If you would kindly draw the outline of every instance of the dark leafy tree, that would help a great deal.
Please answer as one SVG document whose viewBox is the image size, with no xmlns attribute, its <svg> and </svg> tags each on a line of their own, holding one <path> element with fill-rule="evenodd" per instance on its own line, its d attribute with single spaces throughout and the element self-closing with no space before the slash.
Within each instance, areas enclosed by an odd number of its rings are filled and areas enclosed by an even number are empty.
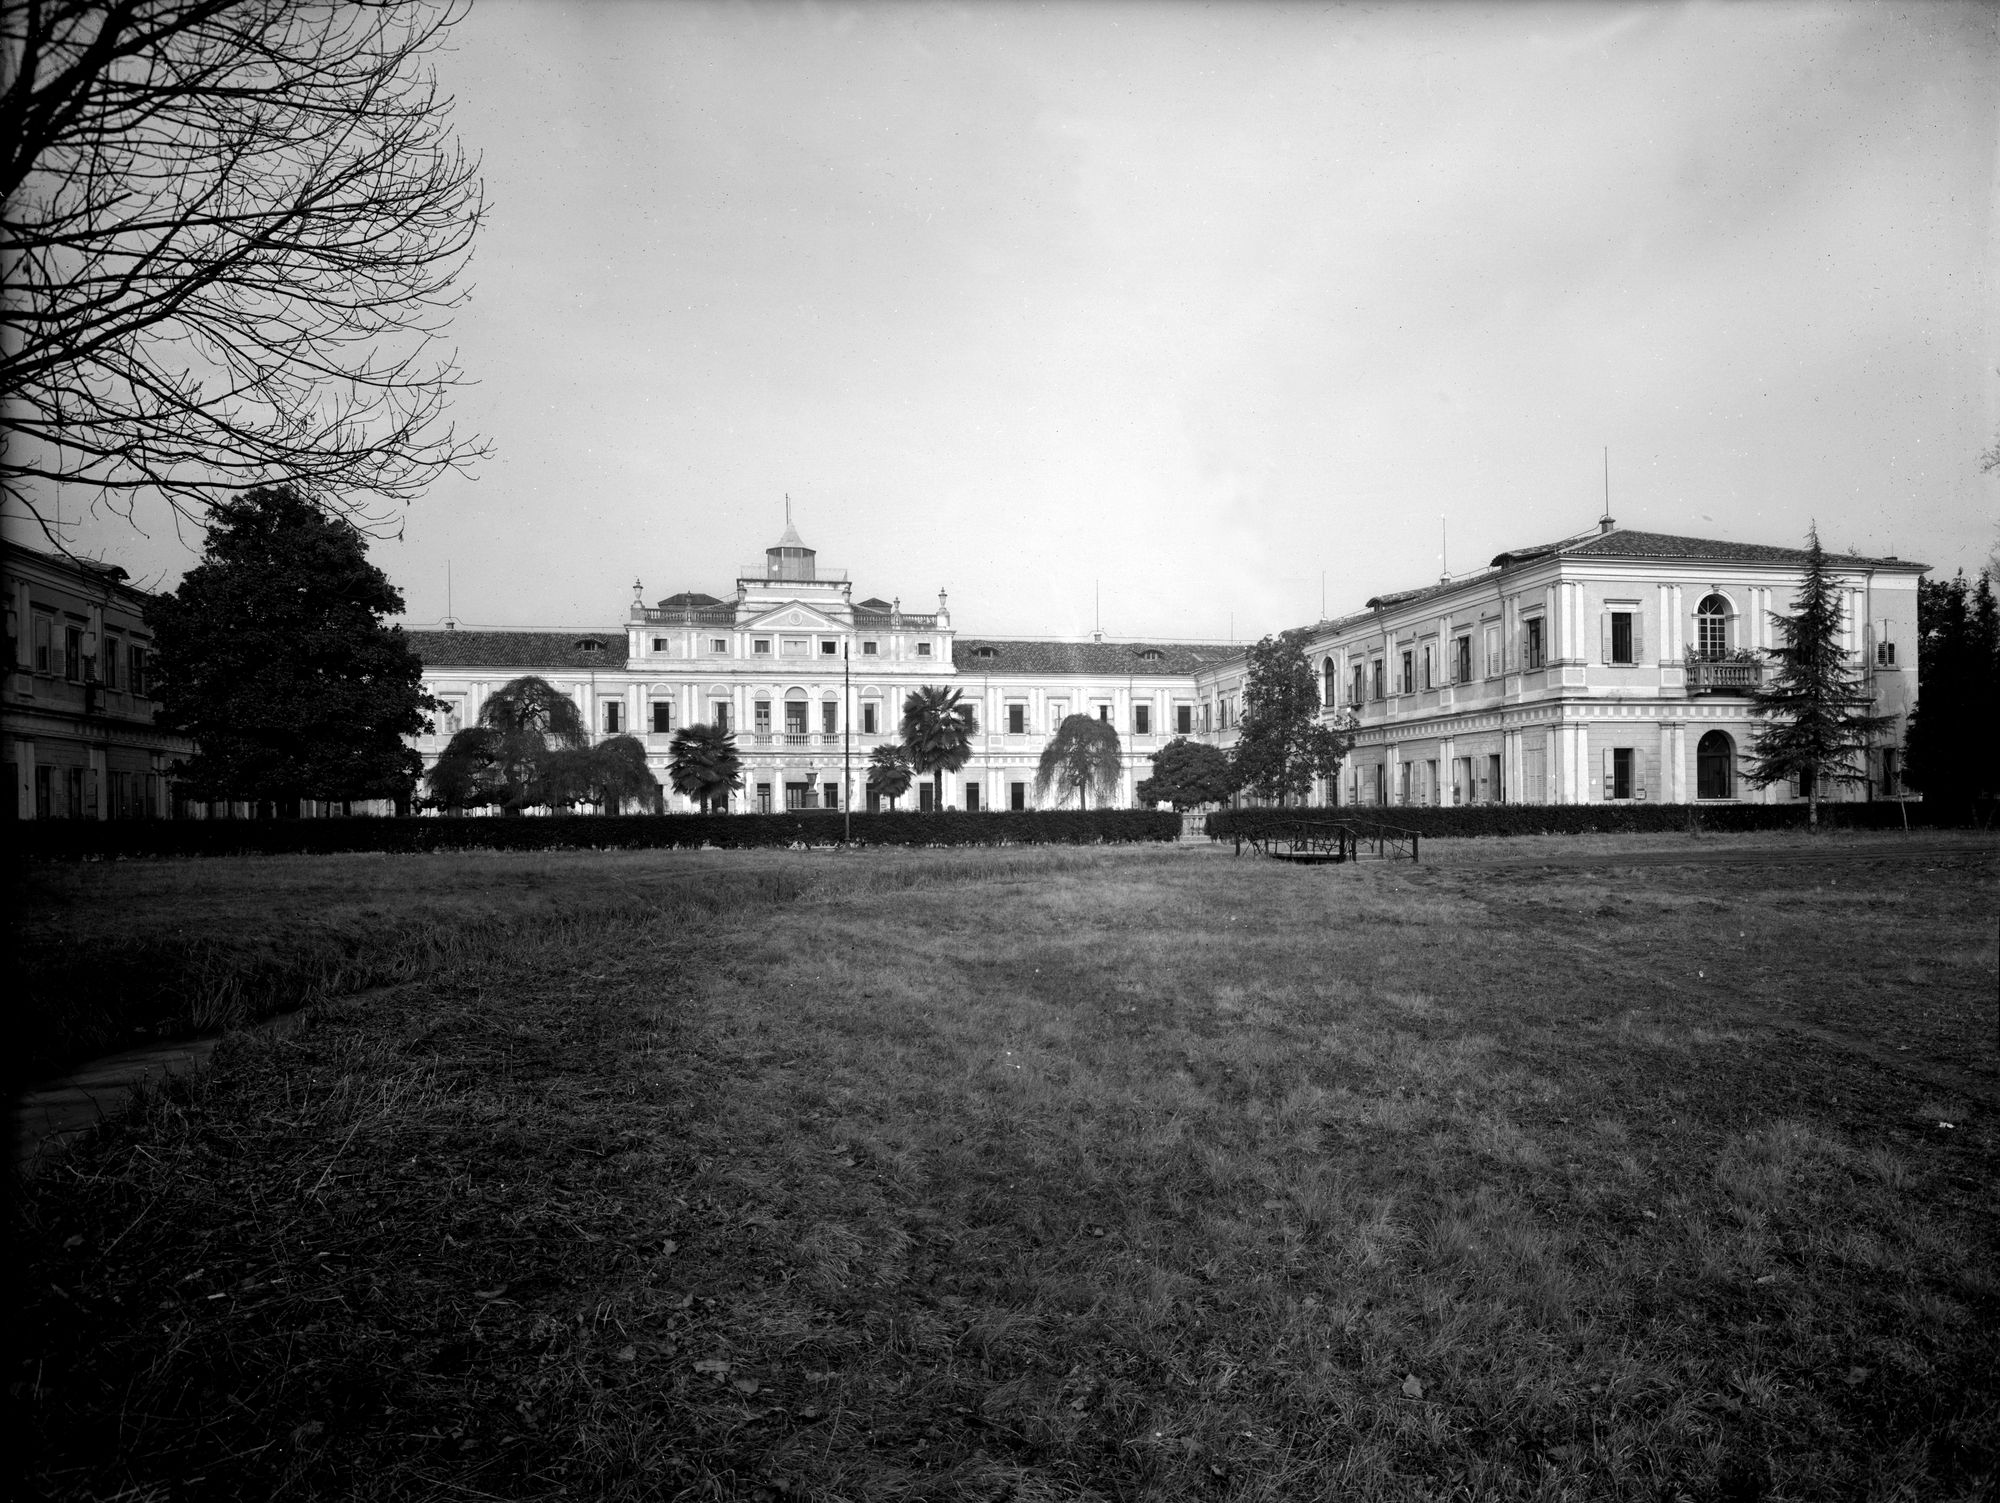
<svg viewBox="0 0 2000 1503">
<path fill-rule="evenodd" d="M 1135 795 L 1140 804 L 1169 803 L 1178 811 L 1225 801 L 1238 789 L 1237 775 L 1227 755 L 1215 746 L 1181 737 L 1169 742 L 1152 755 L 1153 776 L 1137 784 Z"/>
<path fill-rule="evenodd" d="M 972 756 L 972 740 L 978 729 L 974 707 L 963 701 L 962 691 L 941 686 L 922 686 L 912 691 L 904 700 L 901 730 L 903 746 L 916 773 L 934 778 L 934 808 L 943 809 L 943 773 L 961 768 Z"/>
<path fill-rule="evenodd" d="M 1264 638 L 1249 649 L 1243 713 L 1231 759 L 1239 785 L 1281 804 L 1308 797 L 1316 778 L 1334 780 L 1352 744 L 1352 718 L 1330 724 L 1322 718 L 1320 684 L 1304 653 L 1305 630 L 1295 630 Z"/>
<path fill-rule="evenodd" d="M 469 803 L 493 805 L 508 815 L 533 807 L 560 807 L 575 800 L 577 757 L 588 742 L 580 711 L 570 697 L 539 676 L 529 675 L 513 679 L 488 696 L 481 709 L 477 726 L 460 731 L 444 749 L 427 780 L 434 800 L 447 803 L 444 790 L 470 788 L 475 795 Z"/>
<path fill-rule="evenodd" d="M 159 723 L 194 737 L 199 749 L 178 771 L 188 790 L 197 797 L 251 800 L 295 813 L 299 800 L 410 799 L 422 761 L 403 739 L 426 731 L 436 703 L 422 691 L 422 665 L 400 629 L 383 618 L 404 608 L 401 595 L 367 558 L 366 540 L 350 522 L 328 516 L 286 486 L 257 490 L 212 507 L 203 557 L 172 594 L 157 598 L 147 612 L 155 633 Z"/>
<path fill-rule="evenodd" d="M 617 814 L 627 803 L 638 802 L 657 809 L 661 789 L 649 766 L 643 743 L 631 735 L 610 736 L 591 749 L 591 759 L 585 786 L 587 800 L 606 813 Z"/>
<path fill-rule="evenodd" d="M 1865 782 L 1867 752 L 1893 720 L 1871 712 L 1869 694 L 1841 646 L 1841 614 L 1834 577 L 1815 530 L 1811 529 L 1799 594 L 1793 599 L 1791 617 L 1771 613 L 1784 645 L 1769 650 L 1776 667 L 1768 682 L 1753 694 L 1752 714 L 1765 722 L 1754 735 L 1746 775 L 1760 787 L 1788 779 L 1800 780 L 1808 800 L 1809 825 L 1815 829 L 1822 784 Z"/>
<path fill-rule="evenodd" d="M 1037 799 L 1045 803 L 1054 792 L 1058 805 L 1067 804 L 1073 796 L 1081 809 L 1088 809 L 1090 796 L 1095 793 L 1101 806 L 1114 797 L 1123 761 L 1118 733 L 1108 720 L 1076 713 L 1065 717 L 1040 756 L 1037 777 Z"/>
<path fill-rule="evenodd" d="M 2000 796 L 2000 651 L 2000 620 L 1990 575 L 1982 573 L 1974 586 L 1961 575 L 1949 581 L 1919 581 L 1918 613 L 1920 697 L 1906 732 L 1908 782 L 1929 800 L 1951 807 L 1975 808 L 1979 800 Z"/>
<path fill-rule="evenodd" d="M 283 481 L 323 510 L 371 525 L 478 450 L 443 421 L 445 398 L 459 374 L 441 339 L 484 208 L 477 166 L 456 143 L 428 61 L 463 8 L 450 0 L 381 0 L 368 4 L 301 4 L 282 0 L 10 0 L 0 7 L 0 200 L 0 264 L 6 265 L 0 395 L 11 429 L 0 463 L 0 490 L 53 533 L 44 508 L 49 485 L 79 486 L 127 517 L 136 496 L 153 493 L 199 524 L 213 495 Z"/>
<path fill-rule="evenodd" d="M 732 733 L 712 725 L 698 722 L 675 732 L 670 745 L 669 777 L 676 791 L 698 800 L 704 812 L 726 808 L 729 795 L 743 786 L 740 759 Z"/>
<path fill-rule="evenodd" d="M 893 807 L 911 785 L 915 773 L 908 754 L 900 745 L 885 744 L 876 747 L 870 756 L 866 777 L 867 787 Z"/>
</svg>

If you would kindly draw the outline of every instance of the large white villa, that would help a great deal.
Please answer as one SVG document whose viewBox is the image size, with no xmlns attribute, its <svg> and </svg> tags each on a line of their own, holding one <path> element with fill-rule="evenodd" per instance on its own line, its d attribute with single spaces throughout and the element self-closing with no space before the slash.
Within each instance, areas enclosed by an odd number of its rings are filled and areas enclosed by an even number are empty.
<svg viewBox="0 0 2000 1503">
<path fill-rule="evenodd" d="M 1739 768 L 1753 731 L 1749 695 L 1767 669 L 1771 613 L 1786 609 L 1800 584 L 1801 550 L 1622 530 L 1608 519 L 1570 539 L 1503 552 L 1484 569 L 1369 599 L 1361 612 L 1309 626 L 1307 651 L 1321 673 L 1323 716 L 1359 719 L 1355 751 L 1322 802 L 1369 804 L 1783 801 L 1801 790 L 1748 786 Z M 921 684 L 947 684 L 963 690 L 980 723 L 970 763 L 944 780 L 945 805 L 966 810 L 1035 807 L 1035 764 L 1065 714 L 1095 714 L 1116 726 L 1125 754 L 1117 801 L 1128 805 L 1156 750 L 1179 734 L 1227 747 L 1234 741 L 1247 672 L 1243 645 L 1187 641 L 1064 641 L 960 635 L 941 592 L 934 612 L 904 612 L 899 599 L 855 599 L 844 572 L 824 570 L 790 524 L 759 565 L 741 567 L 730 594 L 677 593 L 648 606 L 638 586 L 621 627 L 563 632 L 452 629 L 409 633 L 426 667 L 426 688 L 448 707 L 434 734 L 417 742 L 428 764 L 501 683 L 535 673 L 573 696 L 595 736 L 637 735 L 674 810 L 693 807 L 670 789 L 667 768 L 671 732 L 697 720 L 733 731 L 745 770 L 736 809 L 834 808 L 862 798 L 869 752 L 896 739 L 904 695 Z M 1916 699 L 1916 562 L 1837 555 L 1848 649 L 1882 713 L 1897 717 L 1860 786 L 1828 787 L 1825 797 L 1861 798 L 1897 792 L 1902 723 Z M 907 801 L 928 808 L 933 790 L 920 781 Z"/>
</svg>

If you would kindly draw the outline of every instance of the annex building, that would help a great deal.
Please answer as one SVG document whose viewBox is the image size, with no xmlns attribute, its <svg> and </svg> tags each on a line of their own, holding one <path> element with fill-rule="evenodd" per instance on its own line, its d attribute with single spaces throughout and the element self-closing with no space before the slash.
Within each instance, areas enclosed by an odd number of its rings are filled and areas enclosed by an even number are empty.
<svg viewBox="0 0 2000 1503">
<path fill-rule="evenodd" d="M 0 542 L 0 586 L 5 595 L 6 677 L 0 708 L 0 741 L 15 818 L 129 819 L 163 817 L 171 813 L 171 766 L 195 750 L 188 738 L 156 729 L 151 684 L 152 634 L 144 619 L 149 596 L 127 584 L 124 569 L 58 557 L 9 541 Z"/>
<path fill-rule="evenodd" d="M 1357 727 L 1355 750 L 1321 801 L 1360 804 L 1784 801 L 1802 790 L 1750 787 L 1740 769 L 1754 731 L 1749 697 L 1767 672 L 1772 620 L 1798 592 L 1803 551 L 1622 529 L 1606 518 L 1588 533 L 1500 554 L 1484 569 L 1369 599 L 1361 612 L 1305 626 L 1307 653 L 1320 672 L 1322 715 Z M 646 605 L 639 585 L 621 626 L 563 632 L 449 629 L 408 633 L 425 666 L 425 687 L 447 706 L 435 733 L 416 742 L 428 764 L 501 683 L 532 672 L 572 695 L 594 736 L 637 736 L 673 811 L 693 806 L 671 790 L 666 764 L 673 730 L 700 720 L 734 732 L 745 774 L 736 809 L 838 808 L 861 798 L 870 751 L 897 740 L 903 696 L 921 684 L 956 686 L 978 713 L 973 759 L 943 784 L 947 808 L 1032 808 L 1038 755 L 1066 714 L 1095 714 L 1118 729 L 1124 757 L 1117 802 L 1129 805 L 1155 751 L 1178 735 L 1233 745 L 1247 676 L 1243 645 L 1188 641 L 1059 641 L 960 635 L 942 592 L 935 611 L 904 611 L 899 598 L 854 600 L 845 572 L 824 569 L 791 525 L 759 564 L 741 566 L 728 594 L 683 592 Z M 1916 587 L 1924 564 L 1836 555 L 1847 649 L 1877 706 L 1898 723 L 1871 758 L 1866 786 L 1832 785 L 1822 797 L 1863 798 L 1897 793 L 1903 721 L 1916 701 Z M 922 779 L 905 797 L 928 809 L 933 789 Z"/>
</svg>

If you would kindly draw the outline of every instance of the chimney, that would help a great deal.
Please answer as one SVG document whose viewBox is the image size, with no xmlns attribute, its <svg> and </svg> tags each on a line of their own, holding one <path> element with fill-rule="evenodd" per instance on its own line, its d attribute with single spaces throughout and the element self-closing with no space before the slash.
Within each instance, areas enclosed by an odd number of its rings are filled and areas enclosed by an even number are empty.
<svg viewBox="0 0 2000 1503">
<path fill-rule="evenodd" d="M 1599 520 L 1599 529 L 1600 535 L 1605 535 L 1614 530 L 1615 520 L 1607 513 Z"/>
</svg>

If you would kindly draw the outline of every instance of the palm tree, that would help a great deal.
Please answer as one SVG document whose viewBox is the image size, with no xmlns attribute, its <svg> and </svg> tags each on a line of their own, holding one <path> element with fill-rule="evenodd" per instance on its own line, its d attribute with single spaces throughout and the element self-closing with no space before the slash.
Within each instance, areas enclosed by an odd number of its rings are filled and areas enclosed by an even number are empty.
<svg viewBox="0 0 2000 1503">
<path fill-rule="evenodd" d="M 728 793 L 742 786 L 740 761 L 732 734 L 710 724 L 693 724 L 675 732 L 670 745 L 669 776 L 675 790 L 700 802 L 704 812 L 709 812 L 716 801 L 726 802 Z"/>
<path fill-rule="evenodd" d="M 871 754 L 866 777 L 867 788 L 894 806 L 895 801 L 907 791 L 912 781 L 913 771 L 908 755 L 900 745 L 885 744 L 876 747 Z"/>
<path fill-rule="evenodd" d="M 1045 799 L 1052 789 L 1059 790 L 1058 802 L 1066 803 L 1072 791 L 1078 796 L 1080 808 L 1087 808 L 1089 792 L 1096 790 L 1101 804 L 1114 795 L 1123 763 L 1117 730 L 1107 721 L 1084 714 L 1067 715 L 1042 753 L 1038 767 L 1037 800 Z"/>
<path fill-rule="evenodd" d="M 942 779 L 944 771 L 957 771 L 972 758 L 972 738 L 979 731 L 973 706 L 964 702 L 961 691 L 940 686 L 922 686 L 912 691 L 904 701 L 901 734 L 911 765 L 918 774 L 928 774 L 934 779 L 934 808 L 942 810 Z"/>
</svg>

